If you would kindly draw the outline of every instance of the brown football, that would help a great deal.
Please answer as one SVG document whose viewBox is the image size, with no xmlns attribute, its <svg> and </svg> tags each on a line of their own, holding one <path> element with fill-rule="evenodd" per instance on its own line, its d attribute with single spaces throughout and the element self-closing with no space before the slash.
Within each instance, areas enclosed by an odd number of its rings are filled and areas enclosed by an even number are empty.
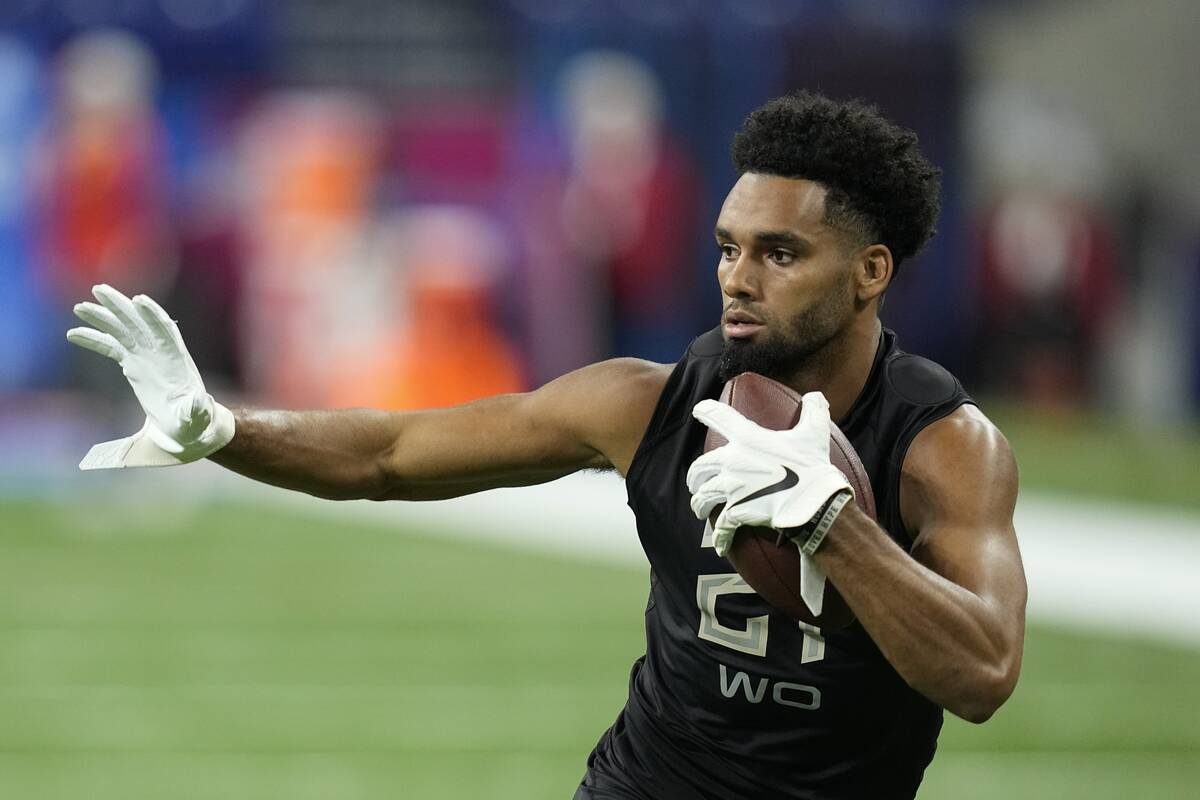
<svg viewBox="0 0 1200 800">
<path fill-rule="evenodd" d="M 800 555 L 797 547 L 787 539 L 777 545 L 778 535 L 774 528 L 742 527 L 738 532 L 726 557 L 750 587 L 772 605 L 803 622 L 821 627 L 838 628 L 848 625 L 855 618 L 831 580 L 826 581 L 822 614 L 815 618 L 800 597 Z M 719 400 L 731 406 L 747 418 L 766 428 L 780 430 L 792 428 L 800 418 L 801 396 L 789 387 L 755 373 L 742 373 L 726 383 Z M 855 492 L 856 503 L 871 519 L 876 519 L 875 501 L 869 479 L 860 458 L 842 432 L 834 424 L 831 428 L 830 461 L 845 474 Z M 705 453 L 726 443 L 725 438 L 710 429 L 704 444 Z M 710 521 L 715 521 L 724 506 L 718 506 L 710 515 Z"/>
</svg>

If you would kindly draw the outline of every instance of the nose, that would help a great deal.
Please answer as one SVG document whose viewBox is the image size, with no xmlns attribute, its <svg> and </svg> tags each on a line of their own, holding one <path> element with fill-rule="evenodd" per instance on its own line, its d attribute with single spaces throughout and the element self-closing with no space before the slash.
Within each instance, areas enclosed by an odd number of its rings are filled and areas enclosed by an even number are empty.
<svg viewBox="0 0 1200 800">
<path fill-rule="evenodd" d="M 723 261 L 718 271 L 718 279 L 724 294 L 731 299 L 752 299 L 758 297 L 759 288 L 757 271 L 752 257 L 743 250 L 734 261 Z"/>
</svg>

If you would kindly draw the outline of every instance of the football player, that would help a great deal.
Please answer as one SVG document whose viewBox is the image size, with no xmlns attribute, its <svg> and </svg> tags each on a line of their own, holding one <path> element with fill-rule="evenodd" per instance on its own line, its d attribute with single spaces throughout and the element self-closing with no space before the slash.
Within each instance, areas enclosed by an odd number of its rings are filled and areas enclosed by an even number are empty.
<svg viewBox="0 0 1200 800">
<path fill-rule="evenodd" d="M 1013 524 L 1018 472 L 1009 445 L 949 372 L 929 360 L 905 353 L 877 314 L 899 267 L 931 237 L 939 208 L 938 172 L 920 155 L 915 136 L 884 119 L 873 107 L 801 93 L 772 101 L 749 115 L 733 143 L 738 174 L 715 223 L 716 275 L 724 304 L 720 325 L 695 339 L 675 366 L 622 358 L 586 366 L 529 393 L 501 396 L 447 409 L 406 413 L 360 410 L 297 412 L 225 408 L 207 393 L 175 324 L 153 300 L 102 286 L 75 313 L 90 326 L 69 331 L 69 340 L 118 361 L 147 415 L 139 433 L 92 448 L 82 468 L 178 464 L 205 458 L 260 481 L 332 499 L 423 500 L 548 481 L 582 469 L 612 469 L 623 475 L 651 572 L 646 620 L 647 652 L 633 664 L 627 703 L 591 753 L 576 799 L 658 800 L 705 798 L 912 798 L 935 749 L 944 709 L 973 723 L 987 720 L 1013 691 L 1021 665 L 1026 587 Z M 740 525 L 772 526 L 793 539 L 842 594 L 856 621 L 844 629 L 822 630 L 776 611 L 755 595 L 723 557 Z M 751 370 L 804 392 L 802 418 L 794 431 L 767 431 L 715 400 L 727 379 Z M 876 498 L 878 523 L 847 499 L 853 491 L 827 455 L 831 420 L 841 427 L 864 463 Z M 729 443 L 701 455 L 707 428 L 717 429 Z M 703 520 L 720 504 L 725 506 L 709 533 Z"/>
</svg>

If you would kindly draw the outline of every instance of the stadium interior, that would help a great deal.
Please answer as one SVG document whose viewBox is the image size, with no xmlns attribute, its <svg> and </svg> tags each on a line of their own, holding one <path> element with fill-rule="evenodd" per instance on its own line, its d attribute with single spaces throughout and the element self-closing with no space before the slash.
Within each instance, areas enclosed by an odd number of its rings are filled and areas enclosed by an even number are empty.
<svg viewBox="0 0 1200 800">
<path fill-rule="evenodd" d="M 906 347 L 950 367 L 1010 439 L 1022 471 L 1017 521 L 1031 592 L 1024 666 L 1016 694 L 985 726 L 949 717 L 919 796 L 927 800 L 1193 798 L 1200 777 L 1200 479 L 1200 157 L 1200 102 L 1193 47 L 1200 5 L 1186 0 L 597 0 L 212 0 L 22 0 L 0 4 L 0 701 L 0 798 L 82 798 L 556 798 L 574 790 L 589 750 L 622 706 L 630 664 L 642 651 L 647 574 L 619 477 L 588 473 L 543 486 L 428 504 L 333 503 L 256 486 L 212 465 L 81 474 L 75 466 L 91 443 L 136 431 L 142 416 L 118 370 L 64 341 L 73 306 L 98 281 L 156 297 L 176 318 L 210 390 L 224 402 L 288 408 L 431 408 L 534 387 L 581 365 L 618 354 L 671 363 L 720 313 L 711 225 L 734 176 L 728 142 L 747 111 L 799 87 L 868 100 L 913 131 L 944 177 L 940 232 L 889 289 L 882 316 Z"/>
</svg>

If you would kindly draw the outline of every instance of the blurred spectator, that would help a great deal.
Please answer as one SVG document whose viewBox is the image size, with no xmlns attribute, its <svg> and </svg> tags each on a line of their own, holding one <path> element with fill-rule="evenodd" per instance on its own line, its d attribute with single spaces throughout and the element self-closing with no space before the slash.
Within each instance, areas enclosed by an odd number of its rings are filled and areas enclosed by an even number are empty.
<svg viewBox="0 0 1200 800">
<path fill-rule="evenodd" d="M 526 319 L 532 370 L 537 383 L 611 354 L 632 355 L 672 362 L 678 357 L 680 327 L 693 335 L 692 304 L 699 189 L 690 157 L 664 127 L 662 90 L 656 77 L 642 61 L 626 53 L 592 49 L 567 61 L 558 76 L 557 129 L 552 133 L 532 125 L 520 131 L 524 158 L 512 205 L 525 247 Z"/>
<path fill-rule="evenodd" d="M 1008 88 L 984 93 L 974 109 L 972 142 L 979 148 L 981 193 L 990 197 L 979 220 L 979 312 L 977 332 L 977 382 L 988 389 L 1014 394 L 1048 408 L 1076 408 L 1089 398 L 1106 335 L 1120 302 L 1121 285 L 1116 234 L 1102 210 L 1107 185 L 1106 154 L 1089 125 L 1068 110 L 1048 103 L 1034 93 Z"/>
<path fill-rule="evenodd" d="M 124 31 L 99 29 L 80 34 L 62 47 L 55 60 L 55 86 L 50 108 L 36 144 L 32 177 L 41 278 L 64 323 L 73 304 L 90 297 L 90 286 L 102 282 L 164 297 L 174 275 L 174 245 L 170 229 L 167 200 L 169 183 L 164 133 L 154 105 L 158 68 L 154 56 L 142 42 Z M 120 381 L 112 370 L 72 348 L 63 356 L 71 380 L 117 393 Z"/>
<path fill-rule="evenodd" d="M 360 278 L 380 157 L 379 121 L 373 104 L 364 97 L 349 93 L 300 91 L 269 96 L 253 111 L 244 129 L 236 171 L 247 260 L 242 303 L 243 357 L 249 390 L 273 402 L 294 406 L 326 406 L 334 392 L 333 377 L 339 355 L 337 332 L 361 310 L 344 302 Z"/>
<path fill-rule="evenodd" d="M 173 248 L 165 210 L 167 182 L 163 133 L 153 105 L 157 68 L 152 53 L 130 34 L 114 31 L 86 32 L 65 46 L 58 56 L 57 92 L 40 151 L 38 185 L 42 199 L 42 228 L 45 265 L 66 304 L 88 295 L 90 286 L 100 281 L 158 294 L 169 280 Z"/>
<path fill-rule="evenodd" d="M 1115 253 L 1112 238 L 1097 214 L 1077 199 L 1029 190 L 1008 193 L 985 215 L 982 226 L 981 261 L 981 361 L 987 383 L 1047 407 L 1076 407 L 1085 401 L 1099 353 L 1098 348 L 1116 301 Z"/>
<path fill-rule="evenodd" d="M 563 199 L 562 222 L 564 233 L 578 264 L 600 273 L 607 285 L 612 352 L 671 361 L 679 355 L 673 350 L 664 353 L 659 341 L 684 318 L 696 268 L 691 259 L 697 233 L 690 222 L 697 216 L 697 182 L 691 161 L 663 126 L 663 98 L 658 80 L 641 60 L 615 51 L 593 51 L 579 55 L 564 68 L 560 81 L 561 101 L 571 164 Z"/>
</svg>

